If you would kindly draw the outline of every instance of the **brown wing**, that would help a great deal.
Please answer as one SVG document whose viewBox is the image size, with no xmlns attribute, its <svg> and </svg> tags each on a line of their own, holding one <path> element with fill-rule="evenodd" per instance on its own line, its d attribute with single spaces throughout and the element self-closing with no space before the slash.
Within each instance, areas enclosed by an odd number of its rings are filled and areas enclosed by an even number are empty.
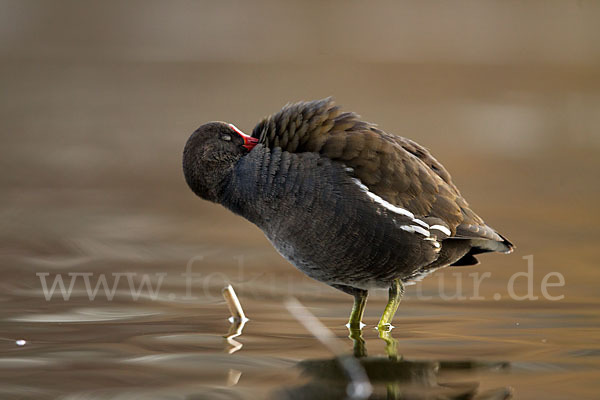
<svg viewBox="0 0 600 400">
<path fill-rule="evenodd" d="M 262 120 L 254 129 L 253 136 L 259 138 L 267 147 L 279 147 L 288 152 L 317 152 L 352 169 L 352 175 L 360 180 L 371 191 L 393 205 L 409 210 L 418 217 L 432 219 L 449 228 L 453 236 L 504 241 L 501 237 L 471 210 L 452 181 L 449 173 L 425 148 L 408 139 L 386 133 L 372 124 L 360 120 L 359 115 L 341 111 L 331 98 L 317 101 L 287 105 L 279 112 Z"/>
</svg>

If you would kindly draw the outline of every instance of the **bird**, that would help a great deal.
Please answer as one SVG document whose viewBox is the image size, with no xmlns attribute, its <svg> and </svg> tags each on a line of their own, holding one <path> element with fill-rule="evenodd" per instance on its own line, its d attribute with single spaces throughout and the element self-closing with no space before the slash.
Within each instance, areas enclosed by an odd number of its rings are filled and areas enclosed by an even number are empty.
<svg viewBox="0 0 600 400">
<path fill-rule="evenodd" d="M 343 111 L 331 97 L 314 101 L 289 103 L 276 113 L 262 119 L 248 135 L 231 123 L 208 122 L 194 131 L 185 144 L 182 163 L 185 180 L 192 191 L 201 198 L 221 205 L 259 227 L 277 251 L 294 266 L 312 278 L 353 296 L 354 300 L 347 327 L 361 327 L 369 290 L 388 289 L 388 301 L 377 326 L 380 330 L 389 330 L 404 292 L 405 285 L 413 284 L 438 269 L 449 266 L 468 266 L 478 264 L 477 254 L 490 252 L 511 253 L 515 245 L 488 225 L 469 206 L 443 165 L 424 147 L 409 139 L 383 131 L 374 124 L 362 120 L 358 114 Z"/>
</svg>

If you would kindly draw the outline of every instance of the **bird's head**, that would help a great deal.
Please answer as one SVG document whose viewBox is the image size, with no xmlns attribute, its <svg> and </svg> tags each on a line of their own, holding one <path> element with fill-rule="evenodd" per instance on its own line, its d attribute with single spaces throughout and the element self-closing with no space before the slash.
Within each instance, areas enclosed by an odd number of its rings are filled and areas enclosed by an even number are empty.
<svg viewBox="0 0 600 400">
<path fill-rule="evenodd" d="M 224 178 L 228 176 L 236 162 L 250 151 L 258 143 L 258 139 L 248 136 L 233 125 L 221 122 L 210 122 L 199 127 L 189 138 L 185 146 L 183 154 L 183 169 L 186 182 L 195 194 L 207 200 L 217 202 L 219 191 L 222 187 Z"/>
</svg>

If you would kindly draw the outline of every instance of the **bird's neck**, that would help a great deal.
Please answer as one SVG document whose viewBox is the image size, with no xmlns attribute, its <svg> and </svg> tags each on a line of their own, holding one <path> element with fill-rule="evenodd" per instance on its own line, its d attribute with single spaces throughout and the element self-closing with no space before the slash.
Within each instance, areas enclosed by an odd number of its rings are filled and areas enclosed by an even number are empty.
<svg viewBox="0 0 600 400">
<path fill-rule="evenodd" d="M 257 176 L 253 169 L 248 168 L 248 162 L 245 157 L 240 160 L 224 178 L 218 196 L 217 202 L 236 214 L 241 216 L 256 224 L 260 224 L 263 205 L 263 203 L 257 187 Z"/>
</svg>

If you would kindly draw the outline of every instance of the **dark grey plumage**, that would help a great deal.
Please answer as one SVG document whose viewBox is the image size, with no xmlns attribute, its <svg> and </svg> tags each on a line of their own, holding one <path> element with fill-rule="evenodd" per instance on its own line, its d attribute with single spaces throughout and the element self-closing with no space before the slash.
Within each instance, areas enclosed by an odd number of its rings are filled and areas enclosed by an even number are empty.
<svg viewBox="0 0 600 400">
<path fill-rule="evenodd" d="M 436 259 L 439 250 L 434 240 L 415 240 L 415 234 L 402 230 L 399 226 L 410 224 L 410 218 L 400 215 L 385 215 L 380 208 L 374 207 L 371 201 L 353 180 L 343 166 L 315 153 L 289 153 L 277 148 L 271 150 L 260 144 L 237 163 L 228 186 L 220 202 L 226 207 L 257 225 L 282 255 L 310 277 L 332 285 L 345 285 L 365 289 L 375 286 L 386 289 L 394 278 L 408 276 Z"/>
</svg>

